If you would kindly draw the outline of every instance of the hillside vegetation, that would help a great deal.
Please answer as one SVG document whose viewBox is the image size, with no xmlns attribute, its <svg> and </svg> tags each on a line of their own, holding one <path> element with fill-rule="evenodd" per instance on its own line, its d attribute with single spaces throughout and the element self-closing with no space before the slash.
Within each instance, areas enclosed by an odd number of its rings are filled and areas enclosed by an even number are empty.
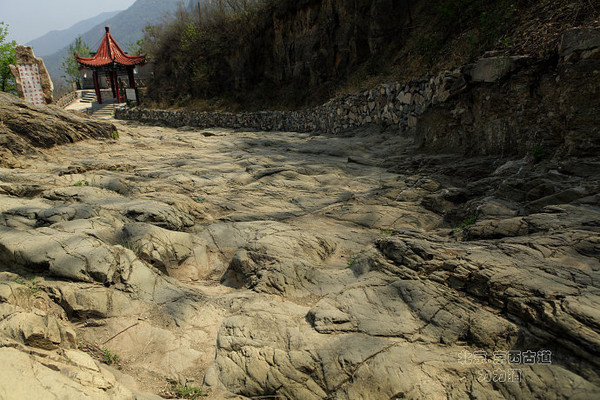
<svg viewBox="0 0 600 400">
<path fill-rule="evenodd" d="M 314 105 L 337 95 L 363 89 L 385 81 L 408 80 L 459 66 L 474 60 L 487 51 L 495 50 L 508 54 L 525 54 L 547 58 L 555 52 L 560 33 L 573 26 L 598 25 L 598 7 L 594 2 L 577 0 L 504 0 L 496 1 L 474 0 L 395 1 L 387 0 L 268 0 L 248 6 L 246 11 L 237 12 L 213 10 L 199 22 L 198 9 L 191 6 L 179 12 L 174 20 L 148 31 L 145 38 L 145 48 L 155 65 L 155 79 L 149 90 L 150 103 L 162 107 L 190 106 L 207 109 L 257 109 L 272 108 L 287 109 Z"/>
</svg>

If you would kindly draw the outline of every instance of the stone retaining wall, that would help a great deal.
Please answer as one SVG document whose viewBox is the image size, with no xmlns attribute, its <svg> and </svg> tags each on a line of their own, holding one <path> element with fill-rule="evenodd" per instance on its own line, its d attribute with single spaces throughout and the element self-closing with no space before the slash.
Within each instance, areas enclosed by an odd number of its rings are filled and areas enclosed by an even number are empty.
<svg viewBox="0 0 600 400">
<path fill-rule="evenodd" d="M 433 104 L 443 102 L 466 87 L 467 81 L 462 70 L 446 72 L 430 79 L 407 84 L 397 83 L 381 85 L 373 89 L 359 93 L 336 98 L 319 107 L 298 111 L 269 111 L 237 113 L 155 110 L 138 108 L 117 110 L 115 117 L 119 119 L 164 123 L 170 126 L 183 126 L 241 128 L 303 132 L 318 131 L 333 133 L 360 126 L 373 123 L 385 126 L 393 125 L 403 128 L 415 126 L 417 117 Z"/>
<path fill-rule="evenodd" d="M 317 131 L 334 133 L 369 124 L 377 124 L 385 127 L 394 126 L 402 129 L 415 127 L 419 116 L 430 106 L 444 102 L 466 89 L 470 81 L 493 82 L 515 69 L 523 61 L 523 57 L 493 57 L 484 59 L 476 64 L 465 66 L 452 72 L 447 71 L 431 78 L 406 84 L 402 83 L 383 84 L 371 90 L 336 98 L 318 107 L 299 111 L 269 111 L 238 113 L 157 110 L 137 108 L 117 110 L 115 115 L 116 119 L 133 120 L 154 123 L 162 123 L 172 126 L 193 126 L 206 128 L 214 127 L 307 132 Z"/>
</svg>

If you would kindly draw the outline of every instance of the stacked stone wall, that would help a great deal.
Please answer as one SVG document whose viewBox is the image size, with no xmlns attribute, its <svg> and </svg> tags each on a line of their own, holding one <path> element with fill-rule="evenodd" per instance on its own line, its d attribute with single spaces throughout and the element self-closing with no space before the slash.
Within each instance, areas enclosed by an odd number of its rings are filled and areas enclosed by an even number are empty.
<svg viewBox="0 0 600 400">
<path fill-rule="evenodd" d="M 171 126 L 193 126 L 206 128 L 215 127 L 306 132 L 317 131 L 335 133 L 369 124 L 376 124 L 384 126 L 396 126 L 401 129 L 416 126 L 417 118 L 430 106 L 443 102 L 466 87 L 468 79 L 462 69 L 451 72 L 445 72 L 431 78 L 406 84 L 402 83 L 383 84 L 370 90 L 336 98 L 318 107 L 297 111 L 269 111 L 234 113 L 213 112 L 157 110 L 139 108 L 116 110 L 116 118 L 121 119 L 167 124 Z"/>
</svg>

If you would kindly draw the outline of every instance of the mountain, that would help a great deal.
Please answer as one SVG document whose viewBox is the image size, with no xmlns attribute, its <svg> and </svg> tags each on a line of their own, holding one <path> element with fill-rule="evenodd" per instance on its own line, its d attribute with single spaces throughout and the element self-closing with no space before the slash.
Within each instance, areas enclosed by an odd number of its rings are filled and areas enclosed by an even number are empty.
<svg viewBox="0 0 600 400">
<path fill-rule="evenodd" d="M 51 31 L 42 36 L 27 43 L 27 45 L 33 47 L 36 55 L 41 57 L 49 55 L 56 52 L 66 46 L 73 41 L 74 38 L 88 31 L 90 26 L 94 26 L 103 22 L 121 12 L 122 10 L 106 12 L 104 12 L 92 18 L 87 19 L 76 24 L 65 30 L 57 30 Z"/>
<path fill-rule="evenodd" d="M 225 11 L 240 11 L 244 9 L 244 2 L 249 9 L 254 6 L 265 2 L 265 0 L 229 0 L 225 1 L 211 0 L 202 0 L 202 7 L 203 15 L 205 16 L 209 13 L 214 10 L 218 10 L 222 6 Z M 187 7 L 188 11 L 198 12 L 198 0 L 189 0 Z"/>
<path fill-rule="evenodd" d="M 93 52 L 97 49 L 105 32 L 104 27 L 109 25 L 111 33 L 122 47 L 126 51 L 128 45 L 136 42 L 143 37 L 143 29 L 148 25 L 158 24 L 163 21 L 165 14 L 175 11 L 182 0 L 138 0 L 127 9 L 93 26 L 84 33 L 81 34 L 83 41 L 89 45 Z M 45 63 L 55 85 L 59 85 L 65 81 L 62 78 L 61 64 L 68 51 L 68 44 L 58 51 L 44 57 Z M 77 35 L 73 35 L 67 43 L 72 43 Z"/>
</svg>

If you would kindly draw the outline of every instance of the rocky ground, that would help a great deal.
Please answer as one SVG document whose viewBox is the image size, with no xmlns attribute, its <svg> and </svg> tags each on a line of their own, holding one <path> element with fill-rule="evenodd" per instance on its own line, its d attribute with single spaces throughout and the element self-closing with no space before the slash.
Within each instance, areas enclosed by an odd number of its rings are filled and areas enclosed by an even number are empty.
<svg viewBox="0 0 600 400">
<path fill-rule="evenodd" d="M 600 207 L 600 162 L 596 159 L 547 159 L 544 153 L 522 159 L 472 158 L 417 153 L 411 139 L 392 132 L 361 130 L 345 136 L 142 126 L 115 124 L 120 138 L 91 139 L 13 157 L 15 168 L 0 169 L 0 360 L 0 398 L 78 398 L 151 399 L 159 395 L 172 398 L 205 394 L 212 398 L 309 399 L 590 399 L 600 397 Z"/>
</svg>

